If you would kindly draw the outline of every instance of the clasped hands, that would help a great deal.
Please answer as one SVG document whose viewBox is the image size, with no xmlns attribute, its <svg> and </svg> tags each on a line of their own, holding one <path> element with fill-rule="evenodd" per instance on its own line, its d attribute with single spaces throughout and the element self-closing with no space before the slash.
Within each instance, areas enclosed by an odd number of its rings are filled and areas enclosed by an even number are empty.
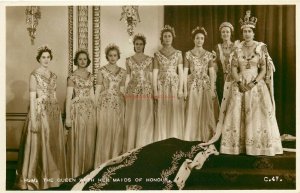
<svg viewBox="0 0 300 193">
<path fill-rule="evenodd" d="M 248 84 L 242 83 L 240 80 L 238 83 L 239 91 L 242 93 L 244 93 L 252 89 L 255 85 L 253 82 L 247 83 Z"/>
</svg>

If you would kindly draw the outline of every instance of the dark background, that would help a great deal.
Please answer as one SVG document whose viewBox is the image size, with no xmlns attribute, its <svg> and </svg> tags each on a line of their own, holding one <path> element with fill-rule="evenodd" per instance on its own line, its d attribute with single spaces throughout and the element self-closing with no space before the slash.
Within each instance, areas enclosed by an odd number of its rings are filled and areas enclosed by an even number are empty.
<svg viewBox="0 0 300 193">
<path fill-rule="evenodd" d="M 238 40 L 242 40 L 242 34 L 240 28 L 239 19 L 244 17 L 247 10 L 251 10 L 251 17 L 254 16 L 258 18 L 255 34 L 255 40 L 263 42 L 267 44 L 269 53 L 273 60 L 276 70 L 274 74 L 274 87 L 276 106 L 276 116 L 281 134 L 289 133 L 296 136 L 296 48 L 295 11 L 296 5 L 245 5 L 239 6 L 235 5 L 225 6 L 194 6 L 165 6 L 164 13 L 164 23 L 170 25 L 175 28 L 176 36 L 173 44 L 175 48 L 185 52 L 193 48 L 194 44 L 191 38 L 191 31 L 197 26 L 203 26 L 206 30 L 208 34 L 204 44 L 206 50 L 211 51 L 215 48 L 217 44 L 222 42 L 220 36 L 219 27 L 222 22 L 227 21 L 231 23 L 235 28 L 232 37 L 232 41 Z"/>
</svg>

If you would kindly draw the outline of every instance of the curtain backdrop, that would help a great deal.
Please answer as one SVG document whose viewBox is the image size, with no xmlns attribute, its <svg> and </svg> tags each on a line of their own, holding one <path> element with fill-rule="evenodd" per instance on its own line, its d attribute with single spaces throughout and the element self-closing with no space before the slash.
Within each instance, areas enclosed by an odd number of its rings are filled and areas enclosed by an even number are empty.
<svg viewBox="0 0 300 193">
<path fill-rule="evenodd" d="M 267 44 L 269 53 L 274 62 L 276 70 L 274 74 L 274 84 L 276 107 L 276 115 L 281 135 L 285 133 L 296 135 L 296 68 L 295 15 L 295 5 L 274 5 L 252 6 L 245 5 L 241 6 L 233 5 L 230 6 L 165 6 L 164 13 L 164 23 L 170 25 L 175 28 L 176 36 L 174 43 L 174 47 L 185 52 L 193 48 L 194 44 L 190 35 L 193 28 L 197 26 L 203 26 L 206 30 L 208 34 L 204 44 L 206 50 L 211 51 L 215 48 L 216 44 L 221 42 L 220 34 L 218 29 L 220 24 L 225 21 L 232 23 L 235 29 L 232 40 L 242 40 L 242 35 L 239 23 L 239 18 L 244 18 L 246 10 L 251 10 L 251 16 L 257 17 L 258 21 L 256 26 L 255 41 L 261 41 Z"/>
</svg>

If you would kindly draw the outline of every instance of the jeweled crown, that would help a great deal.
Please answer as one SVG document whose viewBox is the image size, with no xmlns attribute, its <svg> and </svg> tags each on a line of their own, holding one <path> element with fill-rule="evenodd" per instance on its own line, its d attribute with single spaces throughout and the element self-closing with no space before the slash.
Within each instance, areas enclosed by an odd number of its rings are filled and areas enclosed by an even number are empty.
<svg viewBox="0 0 300 193">
<path fill-rule="evenodd" d="M 161 29 L 161 34 L 165 31 L 171 31 L 172 34 L 174 38 L 176 37 L 174 28 L 168 25 L 165 25 L 164 28 Z"/>
<path fill-rule="evenodd" d="M 246 27 L 254 28 L 256 27 L 257 19 L 257 18 L 252 16 L 251 18 L 251 11 L 249 10 L 247 11 L 246 12 L 246 16 L 245 14 L 244 21 L 241 17 L 239 21 L 239 22 L 241 26 L 241 30 L 242 29 Z"/>
</svg>

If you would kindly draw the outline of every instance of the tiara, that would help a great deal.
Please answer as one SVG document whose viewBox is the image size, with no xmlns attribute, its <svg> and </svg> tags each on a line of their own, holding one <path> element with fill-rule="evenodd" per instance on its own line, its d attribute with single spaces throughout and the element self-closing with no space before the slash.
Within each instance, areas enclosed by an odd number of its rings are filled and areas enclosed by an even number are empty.
<svg viewBox="0 0 300 193">
<path fill-rule="evenodd" d="M 119 48 L 116 44 L 112 43 L 108 44 L 109 45 L 105 48 L 105 52 L 106 54 L 109 50 L 113 49 L 120 50 Z"/>
<path fill-rule="evenodd" d="M 227 22 L 224 22 L 220 25 L 219 30 L 220 32 L 222 28 L 224 27 L 228 27 L 232 30 L 230 31 L 234 31 L 234 28 L 231 23 Z"/>
<path fill-rule="evenodd" d="M 37 51 L 39 53 L 43 51 L 48 51 L 52 52 L 52 49 L 49 48 L 48 45 L 44 45 L 40 47 L 39 47 Z"/>
<path fill-rule="evenodd" d="M 201 28 L 198 26 L 192 30 L 192 34 L 193 34 L 197 31 L 200 30 L 198 31 L 203 31 L 205 36 L 207 36 L 207 33 L 204 27 L 201 27 Z"/>
<path fill-rule="evenodd" d="M 245 14 L 244 21 L 241 17 L 239 21 L 239 22 L 241 26 L 241 30 L 242 29 L 246 27 L 256 28 L 255 27 L 257 22 L 257 18 L 255 17 L 251 17 L 250 19 L 251 13 L 251 11 L 249 10 L 247 11 L 246 12 L 246 16 Z"/>
<path fill-rule="evenodd" d="M 80 49 L 76 51 L 75 54 L 76 56 L 78 53 L 82 53 L 83 52 L 87 54 L 88 56 L 89 54 L 87 49 Z"/>
<path fill-rule="evenodd" d="M 169 32 L 170 30 L 174 38 L 176 37 L 174 28 L 168 25 L 165 25 L 164 28 L 161 29 L 161 35 L 163 32 L 168 30 Z"/>
<path fill-rule="evenodd" d="M 138 38 L 140 38 L 144 40 L 146 44 L 146 38 L 142 33 L 138 33 L 134 36 L 133 40 L 136 40 Z M 133 42 L 134 42 L 135 41 L 133 41 Z"/>
</svg>

